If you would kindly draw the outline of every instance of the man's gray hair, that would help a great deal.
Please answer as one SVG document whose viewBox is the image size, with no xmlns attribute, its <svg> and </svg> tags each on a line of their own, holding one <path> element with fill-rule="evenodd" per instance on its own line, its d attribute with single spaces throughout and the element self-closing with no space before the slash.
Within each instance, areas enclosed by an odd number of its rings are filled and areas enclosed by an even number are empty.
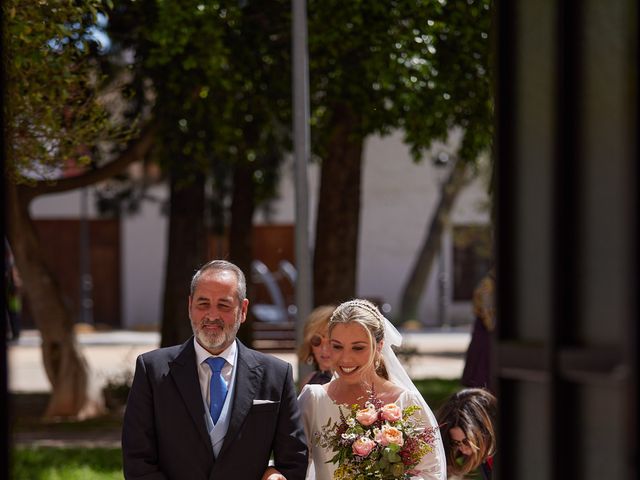
<svg viewBox="0 0 640 480">
<path fill-rule="evenodd" d="M 240 303 L 246 298 L 246 279 L 244 274 L 241 269 L 231 262 L 224 260 L 212 260 L 204 265 L 196 272 L 192 278 L 190 288 L 190 295 L 193 296 L 198 283 L 202 275 L 210 271 L 227 271 L 232 272 L 236 275 L 237 281 L 237 296 Z"/>
</svg>

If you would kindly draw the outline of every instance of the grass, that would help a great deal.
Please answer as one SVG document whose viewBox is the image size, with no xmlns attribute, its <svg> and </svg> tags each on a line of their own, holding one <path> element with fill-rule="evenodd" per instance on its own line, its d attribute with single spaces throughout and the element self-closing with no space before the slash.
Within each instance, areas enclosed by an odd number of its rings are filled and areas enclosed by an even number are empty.
<svg viewBox="0 0 640 480">
<path fill-rule="evenodd" d="M 17 480 L 123 480 L 121 453 L 120 448 L 94 448 L 16 447 L 12 453 L 12 471 L 11 478 Z"/>
<path fill-rule="evenodd" d="M 459 379 L 423 379 L 419 380 L 412 380 L 425 399 L 427 403 L 435 414 L 438 409 L 450 395 L 462 388 L 462 386 Z"/>
</svg>

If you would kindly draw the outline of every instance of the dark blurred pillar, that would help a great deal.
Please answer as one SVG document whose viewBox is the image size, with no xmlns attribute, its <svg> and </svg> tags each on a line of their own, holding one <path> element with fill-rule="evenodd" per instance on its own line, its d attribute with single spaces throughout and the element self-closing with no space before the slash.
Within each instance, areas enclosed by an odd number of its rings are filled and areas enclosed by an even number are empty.
<svg viewBox="0 0 640 480">
<path fill-rule="evenodd" d="M 638 140 L 639 136 L 638 75 L 638 0 L 500 0 L 495 2 L 497 69 L 497 136 L 496 140 L 498 220 L 498 334 L 494 362 L 500 406 L 497 476 L 500 480 L 635 479 L 638 473 L 638 277 Z"/>
</svg>

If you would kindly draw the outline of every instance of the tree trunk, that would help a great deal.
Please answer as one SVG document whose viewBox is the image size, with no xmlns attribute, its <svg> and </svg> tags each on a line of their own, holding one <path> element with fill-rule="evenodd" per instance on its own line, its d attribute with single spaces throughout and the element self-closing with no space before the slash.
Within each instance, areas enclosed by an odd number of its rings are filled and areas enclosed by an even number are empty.
<svg viewBox="0 0 640 480">
<path fill-rule="evenodd" d="M 126 149 L 113 161 L 77 176 L 61 178 L 54 182 L 46 180 L 36 182 L 29 186 L 17 186 L 10 174 L 5 172 L 6 212 L 8 237 L 23 284 L 23 291 L 28 301 L 37 327 L 41 333 L 44 368 L 53 390 L 45 413 L 45 418 L 61 417 L 84 418 L 96 415 L 103 411 L 103 402 L 99 392 L 89 390 L 89 367 L 75 340 L 74 321 L 63 303 L 61 293 L 54 277 L 46 266 L 37 234 L 29 213 L 29 204 L 37 196 L 68 191 L 88 186 L 116 175 L 133 162 L 143 159 L 153 146 L 156 130 L 155 121 L 150 121 L 142 131 L 139 138 L 129 144 Z M 10 158 L 7 165 L 13 165 Z"/>
<path fill-rule="evenodd" d="M 334 126 L 328 141 L 327 156 L 323 159 L 321 173 L 321 182 L 318 206 L 314 260 L 314 297 L 315 305 L 338 303 L 355 296 L 357 264 L 363 139 L 358 133 L 358 118 L 349 107 L 336 108 Z"/>
<path fill-rule="evenodd" d="M 27 299 L 37 326 L 41 333 L 43 364 L 52 388 L 52 392 L 44 416 L 46 418 L 64 417 L 83 418 L 96 415 L 102 411 L 103 404 L 97 392 L 89 393 L 88 382 L 88 365 L 75 340 L 74 323 L 70 313 L 61 300 L 62 296 L 55 278 L 46 266 L 34 225 L 29 213 L 30 196 L 23 190 L 29 187 L 16 186 L 10 179 L 5 183 L 7 203 L 6 208 L 9 242 L 13 251 L 16 263 L 25 287 L 23 291 Z M 63 255 L 69 252 L 59 252 Z"/>
<path fill-rule="evenodd" d="M 190 283 L 194 273 L 206 261 L 207 235 L 204 223 L 205 199 L 205 175 L 198 173 L 188 183 L 174 174 L 170 176 L 170 199 L 169 234 L 163 303 L 163 316 L 161 330 L 161 346 L 169 346 L 182 343 L 193 334 L 188 315 L 188 297 L 190 290 Z"/>
<path fill-rule="evenodd" d="M 448 221 L 454 203 L 457 196 L 466 183 L 466 174 L 467 170 L 466 163 L 458 160 L 453 167 L 449 176 L 441 189 L 440 199 L 430 223 L 425 233 L 425 238 L 414 264 L 412 271 L 404 287 L 403 291 L 399 318 L 395 320 L 400 323 L 418 318 L 418 308 L 427 283 L 435 256 L 441 248 L 443 230 Z"/>
<path fill-rule="evenodd" d="M 229 260 L 235 264 L 244 272 L 247 279 L 247 298 L 253 298 L 251 284 L 251 263 L 253 259 L 253 218 L 255 207 L 255 190 L 253 181 L 254 169 L 248 165 L 237 165 L 234 170 L 233 187 L 229 236 Z M 253 316 L 249 315 L 238 333 L 239 339 L 249 347 L 252 343 L 253 338 L 252 331 Z"/>
</svg>

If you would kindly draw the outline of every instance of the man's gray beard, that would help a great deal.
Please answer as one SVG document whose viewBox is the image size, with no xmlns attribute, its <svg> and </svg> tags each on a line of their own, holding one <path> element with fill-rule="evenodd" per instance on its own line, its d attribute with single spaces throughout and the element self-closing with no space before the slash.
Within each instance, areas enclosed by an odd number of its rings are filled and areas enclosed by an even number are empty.
<svg viewBox="0 0 640 480">
<path fill-rule="evenodd" d="M 192 321 L 191 323 L 193 332 L 199 342 L 207 349 L 216 350 L 228 343 L 230 345 L 235 338 L 241 324 L 241 313 L 236 318 L 236 320 L 231 331 L 226 331 L 226 324 L 223 323 L 222 332 L 215 336 L 211 335 L 207 335 L 201 330 L 197 330 Z"/>
</svg>

